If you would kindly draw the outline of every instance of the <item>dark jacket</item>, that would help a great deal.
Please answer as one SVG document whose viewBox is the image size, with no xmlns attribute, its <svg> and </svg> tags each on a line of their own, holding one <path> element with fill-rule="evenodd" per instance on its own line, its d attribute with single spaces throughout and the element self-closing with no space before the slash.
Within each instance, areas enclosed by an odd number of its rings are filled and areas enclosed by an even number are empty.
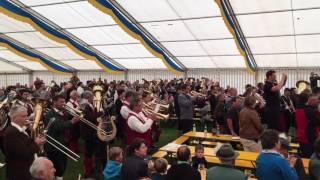
<svg viewBox="0 0 320 180">
<path fill-rule="evenodd" d="M 199 164 L 203 164 L 205 168 L 208 168 L 208 164 L 205 158 L 206 157 L 200 158 L 199 158 L 195 156 L 193 157 L 192 158 L 192 167 L 196 169 L 198 169 Z"/>
<path fill-rule="evenodd" d="M 11 180 L 28 180 L 32 177 L 31 176 L 29 172 L 29 169 L 34 159 L 34 154 L 38 152 L 39 152 L 39 148 L 35 142 L 32 139 L 22 132 L 21 132 L 16 128 L 10 125 L 5 131 L 4 138 L 5 164 L 6 162 L 6 177 Z"/>
<path fill-rule="evenodd" d="M 193 101 L 191 96 L 183 93 L 180 93 L 178 97 L 178 102 L 180 110 L 180 119 L 183 120 L 193 120 Z"/>
<path fill-rule="evenodd" d="M 206 175 L 206 179 L 211 180 L 246 180 L 247 178 L 247 176 L 241 171 L 231 166 L 221 164 L 221 165 L 216 166 L 212 167 L 211 168 L 207 170 Z"/>
<path fill-rule="evenodd" d="M 67 132 L 72 126 L 72 124 L 70 120 L 69 119 L 70 117 L 63 116 L 56 112 L 55 110 L 51 109 L 44 117 L 44 124 L 46 128 L 49 122 L 53 122 L 52 123 L 49 128 L 48 126 L 48 130 L 47 134 L 54 138 L 54 139 L 58 141 L 64 145 L 67 145 L 68 141 L 66 136 Z M 48 152 L 56 152 L 60 151 L 58 150 L 49 144 L 47 143 L 46 142 L 44 147 L 47 153 Z"/>
<path fill-rule="evenodd" d="M 170 169 L 168 171 L 167 175 L 166 180 L 201 180 L 201 176 L 198 170 L 191 167 L 189 164 L 185 163 L 180 163 L 182 164 L 176 164 L 172 165 Z"/>
<path fill-rule="evenodd" d="M 124 180 L 137 180 L 140 178 L 144 177 L 148 177 L 148 166 L 146 162 L 145 162 L 143 158 L 134 155 L 132 156 L 127 158 L 123 163 L 121 171 L 121 179 Z"/>
<path fill-rule="evenodd" d="M 84 104 L 79 106 L 83 107 L 81 108 L 84 114 L 84 118 L 92 123 L 96 125 L 98 125 L 97 118 L 98 118 L 98 114 L 95 108 L 93 110 L 89 104 Z M 92 140 L 93 138 L 97 138 L 97 131 L 91 127 L 86 124 L 81 122 L 80 127 L 80 136 L 85 140 Z"/>
<path fill-rule="evenodd" d="M 115 103 L 116 120 L 117 130 L 117 137 L 123 137 L 124 135 L 123 133 L 126 121 L 125 123 L 125 121 L 122 117 L 120 113 L 121 109 L 121 108 L 123 104 L 121 100 L 121 99 L 118 98 Z"/>
<path fill-rule="evenodd" d="M 161 174 L 157 172 L 153 174 L 152 175 L 151 179 L 154 180 L 165 180 L 166 178 L 166 174 Z"/>
</svg>

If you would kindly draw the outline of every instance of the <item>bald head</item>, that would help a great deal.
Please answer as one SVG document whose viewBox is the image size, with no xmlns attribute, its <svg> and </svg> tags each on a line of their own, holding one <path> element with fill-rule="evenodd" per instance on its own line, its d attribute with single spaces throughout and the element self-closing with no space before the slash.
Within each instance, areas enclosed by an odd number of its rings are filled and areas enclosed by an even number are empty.
<svg viewBox="0 0 320 180">
<path fill-rule="evenodd" d="M 35 159 L 30 168 L 30 173 L 32 177 L 42 180 L 53 180 L 54 178 L 54 174 L 56 170 L 55 169 L 52 162 L 48 159 L 44 157 L 40 157 Z"/>
</svg>

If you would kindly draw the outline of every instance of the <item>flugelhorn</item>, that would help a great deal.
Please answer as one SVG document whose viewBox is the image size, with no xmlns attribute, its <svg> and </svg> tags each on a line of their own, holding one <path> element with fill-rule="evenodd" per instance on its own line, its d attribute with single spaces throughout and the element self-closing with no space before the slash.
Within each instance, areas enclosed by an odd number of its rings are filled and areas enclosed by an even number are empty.
<svg viewBox="0 0 320 180">
<path fill-rule="evenodd" d="M 169 118 L 169 114 L 167 115 L 156 112 L 149 109 L 145 109 L 147 108 L 143 109 L 142 109 L 144 113 L 148 115 L 149 114 L 155 114 L 156 115 L 158 119 L 163 120 L 167 120 Z"/>
<path fill-rule="evenodd" d="M 190 93 L 192 96 L 205 97 L 208 95 L 204 94 L 194 91 L 191 91 Z"/>
</svg>

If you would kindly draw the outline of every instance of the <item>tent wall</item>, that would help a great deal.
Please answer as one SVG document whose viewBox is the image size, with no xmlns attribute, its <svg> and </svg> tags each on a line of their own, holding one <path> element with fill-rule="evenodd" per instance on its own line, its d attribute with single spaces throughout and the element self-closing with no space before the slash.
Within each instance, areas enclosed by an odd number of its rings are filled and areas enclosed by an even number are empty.
<svg viewBox="0 0 320 180">
<path fill-rule="evenodd" d="M 182 77 L 184 76 L 178 76 L 166 70 L 131 70 L 129 71 L 128 72 L 128 80 L 130 81 L 141 80 L 143 78 L 147 80 L 162 79 L 170 79 Z"/>
<path fill-rule="evenodd" d="M 225 88 L 228 84 L 232 87 L 236 87 L 239 91 L 239 93 L 242 93 L 246 84 L 255 84 L 259 82 L 264 82 L 265 74 L 268 69 L 260 69 L 256 75 L 248 74 L 245 69 L 219 69 L 221 70 L 213 69 L 191 69 L 187 71 L 185 77 L 193 77 L 197 78 L 206 77 L 215 81 L 219 81 L 221 86 Z M 148 80 L 157 79 L 167 79 L 180 78 L 184 76 L 178 76 L 166 70 L 129 70 L 127 74 L 117 75 L 110 75 L 105 73 L 101 71 L 86 71 L 78 72 L 77 74 L 81 81 L 85 82 L 88 80 L 97 79 L 101 76 L 101 79 L 114 80 L 127 80 L 131 81 L 140 80 L 143 78 Z M 23 84 L 30 84 L 38 77 L 48 84 L 52 79 L 58 83 L 68 81 L 70 78 L 70 76 L 58 75 L 50 72 L 44 71 L 38 71 L 31 74 L 0 74 L 0 87 L 11 85 L 18 83 Z M 286 73 L 288 76 L 288 81 L 286 87 L 294 87 L 296 82 L 299 80 L 305 80 L 309 81 L 309 77 L 311 72 L 320 73 L 320 68 L 314 68 L 312 69 L 276 69 L 279 79 L 282 73 Z"/>
</svg>

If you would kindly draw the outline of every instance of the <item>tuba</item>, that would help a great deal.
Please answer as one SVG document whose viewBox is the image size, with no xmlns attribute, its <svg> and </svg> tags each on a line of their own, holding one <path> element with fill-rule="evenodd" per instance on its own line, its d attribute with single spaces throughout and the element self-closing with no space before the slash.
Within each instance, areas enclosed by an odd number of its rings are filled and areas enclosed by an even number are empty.
<svg viewBox="0 0 320 180">
<path fill-rule="evenodd" d="M 100 140 L 103 141 L 110 141 L 114 139 L 116 135 L 117 131 L 117 129 L 115 123 L 115 117 L 113 116 L 110 117 L 105 115 L 101 115 L 103 116 L 98 117 L 97 121 L 98 121 L 97 135 Z M 97 112 L 101 112 L 103 111 L 102 106 L 102 101 L 103 87 L 100 85 L 96 85 L 93 87 L 94 97 L 94 101 L 93 106 L 96 108 Z"/>
<path fill-rule="evenodd" d="M 39 136 L 44 136 L 46 139 L 46 143 L 49 144 L 73 160 L 77 162 L 80 158 L 80 156 L 75 153 L 55 139 L 48 134 L 47 133 L 50 127 L 54 122 L 56 118 L 51 118 L 47 125 L 45 126 L 44 127 L 43 118 L 43 114 L 49 110 L 45 107 L 49 104 L 46 100 L 40 98 L 36 98 L 38 99 L 35 99 L 36 103 L 35 108 L 35 114 L 34 121 L 30 122 L 32 126 L 31 129 L 31 134 L 33 138 L 35 138 Z M 43 147 L 41 147 L 39 153 L 43 154 Z"/>
<path fill-rule="evenodd" d="M 298 93 L 299 94 L 305 90 L 307 89 L 311 90 L 311 87 L 309 82 L 304 80 L 300 80 L 296 82 L 296 85 Z"/>
</svg>

